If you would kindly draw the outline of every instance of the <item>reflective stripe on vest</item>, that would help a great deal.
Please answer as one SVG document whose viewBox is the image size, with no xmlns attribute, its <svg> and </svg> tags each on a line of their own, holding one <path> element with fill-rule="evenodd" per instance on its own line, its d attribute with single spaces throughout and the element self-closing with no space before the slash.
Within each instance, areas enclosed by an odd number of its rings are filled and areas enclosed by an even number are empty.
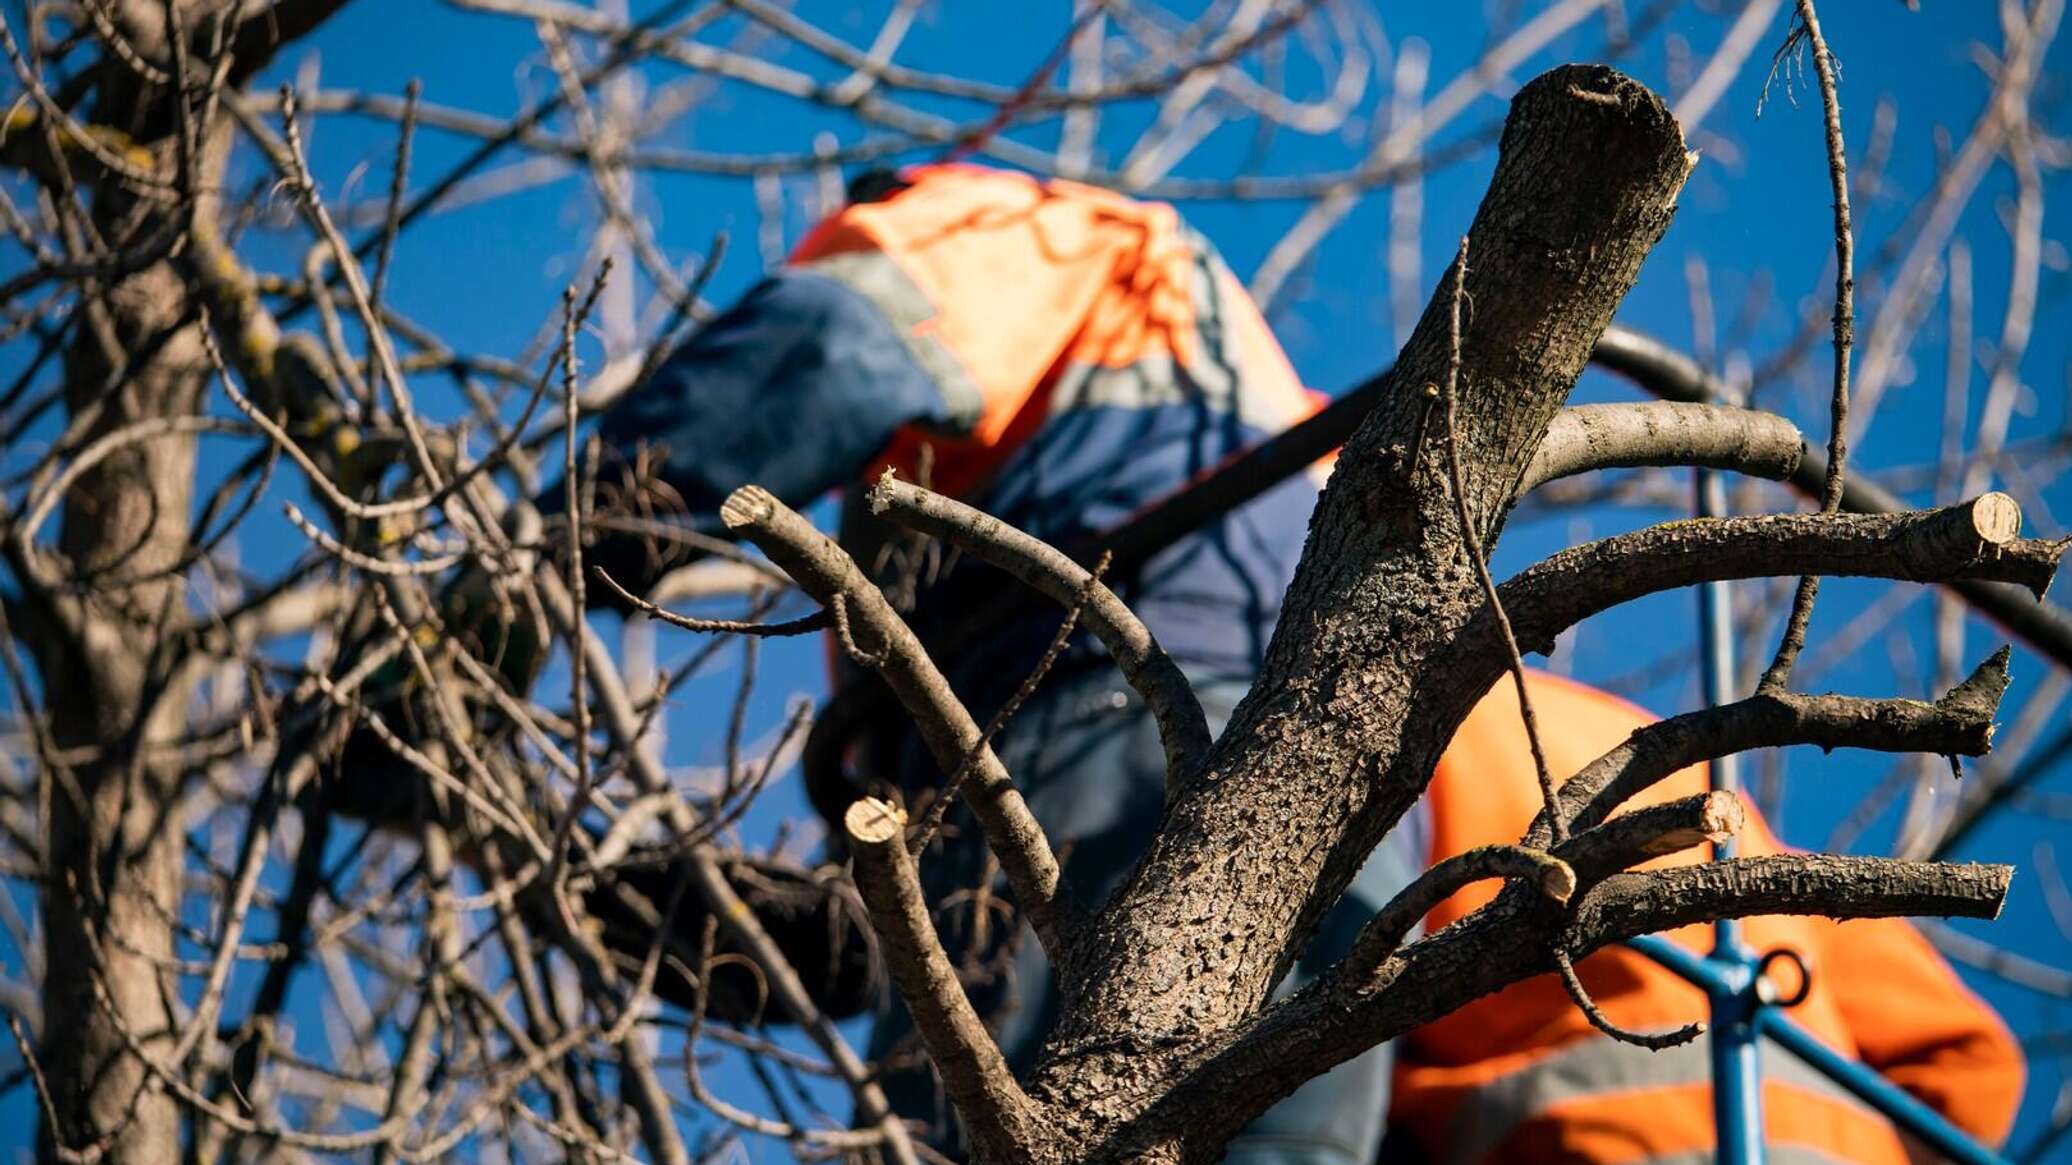
<svg viewBox="0 0 2072 1165">
<path fill-rule="evenodd" d="M 986 404 L 983 394 L 948 347 L 926 325 L 936 314 L 935 306 L 921 287 L 891 257 L 880 251 L 847 251 L 795 263 L 793 268 L 834 280 L 858 293 L 878 308 L 897 331 L 908 352 L 936 384 L 949 411 L 954 433 L 968 433 L 980 423 Z"/>
<path fill-rule="evenodd" d="M 1442 1165 L 1479 1165 L 1498 1151 L 1520 1126 L 1567 1103 L 1592 1099 L 1614 1100 L 1621 1094 L 1634 1094 L 1631 1103 L 1645 1108 L 1647 1092 L 1681 1088 L 1711 1088 L 1710 1050 L 1703 1040 L 1656 1052 L 1596 1036 L 1579 1040 L 1470 1093 L 1455 1113 L 1440 1159 Z M 1762 1063 L 1766 1100 L 1779 1086 L 1845 1106 L 1878 1120 L 1874 1112 L 1840 1086 L 1789 1054 L 1767 1048 Z M 1850 1160 L 1802 1143 L 1772 1145 L 1768 1160 L 1796 1165 L 1847 1165 Z M 1635 1159 L 1651 1165 L 1681 1165 L 1714 1160 L 1709 1148 L 1700 1154 L 1682 1151 Z M 1635 1128 L 1649 1124 L 1644 1114 L 1636 1114 Z"/>
<path fill-rule="evenodd" d="M 1809 1146 L 1794 1144 L 1775 1144 L 1764 1147 L 1764 1160 L 1767 1165 L 1852 1165 Z M 1647 1159 L 1647 1165 L 1717 1165 L 1718 1155 L 1713 1147 L 1654 1156 Z"/>
</svg>

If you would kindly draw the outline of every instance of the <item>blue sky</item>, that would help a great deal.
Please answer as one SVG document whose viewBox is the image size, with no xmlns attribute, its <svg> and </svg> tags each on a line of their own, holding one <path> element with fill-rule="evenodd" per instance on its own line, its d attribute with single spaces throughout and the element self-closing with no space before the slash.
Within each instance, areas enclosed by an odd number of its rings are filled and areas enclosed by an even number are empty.
<svg viewBox="0 0 2072 1165">
<path fill-rule="evenodd" d="M 1831 293 L 1829 201 L 1817 95 L 1802 85 L 1795 104 L 1781 88 L 1757 117 L 1764 62 L 1784 31 L 1781 14 L 1692 141 L 1703 153 L 1675 220 L 1619 319 L 1682 344 L 1693 336 L 1687 270 L 1702 260 L 1722 322 L 1736 317 L 1753 287 L 1771 289 L 1736 341 L 1759 364 L 1808 317 L 1825 318 Z M 1871 139 L 1875 103 L 1889 98 L 1897 114 L 1882 182 L 1855 205 L 1863 262 L 1895 231 L 1938 174 L 1940 135 L 1963 139 L 1987 92 L 1973 49 L 2000 43 L 1994 5 L 1980 0 L 1926 0 L 1917 14 L 1893 0 L 1827 4 L 1826 31 L 1843 64 L 1844 132 L 1854 155 Z M 517 356 L 578 273 L 597 207 L 587 185 L 574 172 L 521 193 L 431 218 L 404 237 L 390 282 L 394 303 L 462 349 Z M 269 77 L 393 95 L 419 77 L 428 102 L 504 115 L 555 88 L 529 23 L 404 0 L 357 0 L 274 67 Z M 1394 350 L 1382 261 L 1388 215 L 1386 191 L 1364 198 L 1275 306 L 1274 325 L 1308 383 L 1337 391 L 1385 366 Z M 816 177 L 784 176 L 782 222 L 766 224 L 747 180 L 667 174 L 643 176 L 637 196 L 665 252 L 682 264 L 726 231 L 733 243 L 707 294 L 723 303 L 760 275 L 759 235 L 794 241 L 811 222 Z M 1052 49 L 1070 20 L 1065 0 L 1009 3 L 930 2 L 896 58 L 902 64 L 1016 85 Z M 876 133 L 816 106 L 721 84 L 650 144 L 731 154 L 805 151 L 822 132 L 848 144 Z M 1200 178 L 1338 170 L 1358 159 L 1387 86 L 1386 60 L 1349 127 L 1317 137 L 1282 131 L 1263 142 L 1248 122 L 1217 131 L 1175 173 Z M 1907 348 L 1919 374 L 1895 387 L 1854 456 L 1870 472 L 1931 459 L 1941 438 L 1946 329 L 1939 299 Z M 2037 818 L 2011 818 L 1978 834 L 1961 856 L 2021 865 L 2007 916 L 1979 932 L 2033 956 L 2072 965 L 2072 949 L 2036 872 L 2037 847 L 2063 834 Z M 1443 83 L 1481 54 L 1492 26 L 1530 17 L 1549 5 L 1355 3 L 1392 53 L 1413 38 L 1429 46 L 1432 76 Z M 2063 424 L 2072 341 L 2058 220 L 2045 214 L 2045 268 L 2016 434 L 2053 433 Z M 1888 758 L 1798 751 L 1787 757 L 1780 833 L 1798 845 L 1817 846 L 1889 770 Z M 1682 593 L 1651 599 L 1589 624 L 1560 662 L 1586 680 L 1619 676 L 1691 638 L 1694 602 Z M 1659 28 L 1615 62 L 1657 90 L 1674 94 L 1719 42 L 1739 3 L 1674 5 Z M 1997 164 L 1957 227 L 1971 248 L 1980 352 L 1997 336 L 2011 268 L 2005 217 L 2015 184 Z M 395 127 L 373 119 L 326 117 L 312 131 L 314 166 L 327 197 L 367 193 L 384 185 Z M 1877 637 L 1817 679 L 1820 685 L 1867 694 L 1920 693 L 1932 639 L 1924 600 L 1895 616 L 1911 632 L 1912 659 Z M 1492 160 L 1485 150 L 1428 177 L 1421 240 L 1425 283 L 1442 268 L 1477 205 Z M 1302 209 L 1297 203 L 1187 203 L 1183 207 L 1244 275 L 1254 270 Z M 1512 525 L 1497 554 L 1499 577 L 1569 543 L 1673 514 L 1601 508 Z M 710 763 L 719 745 L 713 710 L 732 696 L 732 663 L 688 681 L 668 718 L 672 764 Z M 768 648 L 752 723 L 774 727 L 792 694 L 821 691 L 818 646 L 780 640 Z M 1810 433 L 1825 433 L 1825 342 L 1803 379 L 1762 387 L 1764 403 L 1793 412 Z M 867 42 L 890 4 L 800 1 L 793 10 L 846 40 Z M 1973 979 L 2023 1034 L 2064 1028 L 2064 1003 Z M 1510 73 L 1516 82 L 1560 61 L 1609 59 L 1604 22 L 1593 17 Z M 299 548 L 276 505 L 262 505 L 243 551 L 254 567 Z M 1837 583 L 1825 588 L 1814 634 L 1841 628 L 1884 588 Z M 1511 85 L 1499 84 L 1436 136 L 1442 146 L 1500 121 Z M 444 171 L 474 143 L 428 130 L 419 138 L 414 173 L 421 182 Z M 2041 131 L 2064 131 L 2063 45 L 2049 55 L 2037 105 Z M 2072 488 L 2043 480 L 2030 500 L 2030 532 L 2060 535 Z M 1693 706 L 1696 680 L 1688 669 L 1638 692 L 1657 712 Z M 2044 1117 L 2058 1086 L 2058 1071 L 2039 1061 L 2015 1145 Z M 294 274 L 304 240 L 255 234 L 250 252 L 273 270 Z M 1100 137 L 1110 159 L 1148 120 L 1142 103 L 1111 112 Z M 787 782 L 745 824 L 758 837 L 801 804 Z M 1627 387 L 1593 371 L 1576 399 L 1627 399 Z M 776 59 L 815 76 L 840 77 L 826 62 L 794 47 Z M 2000 640 L 1974 620 L 1967 629 L 1966 664 L 1984 657 Z M 2014 703 L 2042 679 L 2042 665 L 2018 651 Z M 968 103 L 914 97 L 913 105 L 969 120 L 985 111 Z M 1047 148 L 1058 134 L 1055 120 L 1012 130 L 1015 140 Z M 0 1130 L 28 1127 L 20 1091 L 0 1103 Z M 655 65 L 637 78 L 648 97 L 684 74 Z M 1856 842 L 1867 851 L 1890 842 L 1894 813 Z M 663 661 L 683 660 L 697 644 L 673 635 L 662 640 Z M 455 403 L 441 384 L 420 387 L 434 413 Z M 25 357 L 20 345 L 0 350 L 0 372 L 12 376 Z M 731 17 L 703 34 L 717 44 L 743 27 Z M 1314 92 L 1318 78 L 1298 60 L 1290 78 Z M 1973 363 L 1973 421 L 1987 374 Z M 216 447 L 203 473 L 220 472 L 232 456 Z M 1628 18 L 1638 22 L 1657 6 L 1628 0 Z M 2048 194 L 2065 195 L 2063 175 L 2045 171 Z M 2072 779 L 2060 771 L 2044 787 L 2072 793 Z"/>
</svg>

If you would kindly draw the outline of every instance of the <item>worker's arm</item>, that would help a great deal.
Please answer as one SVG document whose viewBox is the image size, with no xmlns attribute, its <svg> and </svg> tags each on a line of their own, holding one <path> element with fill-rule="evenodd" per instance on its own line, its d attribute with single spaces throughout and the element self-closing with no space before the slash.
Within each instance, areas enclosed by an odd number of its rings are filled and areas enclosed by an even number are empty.
<svg viewBox="0 0 2072 1165">
<path fill-rule="evenodd" d="M 1833 941 L 1826 942 L 1814 974 L 1824 976 L 1864 1061 L 1979 1140 L 1997 1147 L 2010 1131 L 2023 1092 L 2025 1065 L 2018 1045 L 1998 1016 L 1962 983 L 1916 928 L 1902 919 L 1878 919 L 1833 924 Z"/>
<path fill-rule="evenodd" d="M 717 507 L 736 487 L 758 483 L 788 504 L 803 505 L 861 474 L 903 425 L 941 421 L 949 414 L 939 389 L 909 353 L 894 325 L 870 302 L 839 282 L 793 269 L 766 279 L 664 361 L 654 375 L 604 412 L 597 427 L 604 454 L 593 559 L 638 592 L 656 570 L 696 556 L 624 529 L 628 519 L 672 522 L 718 536 Z M 628 483 L 644 476 L 652 480 L 634 505 L 623 495 Z M 561 509 L 558 487 L 543 498 L 543 510 Z"/>
</svg>

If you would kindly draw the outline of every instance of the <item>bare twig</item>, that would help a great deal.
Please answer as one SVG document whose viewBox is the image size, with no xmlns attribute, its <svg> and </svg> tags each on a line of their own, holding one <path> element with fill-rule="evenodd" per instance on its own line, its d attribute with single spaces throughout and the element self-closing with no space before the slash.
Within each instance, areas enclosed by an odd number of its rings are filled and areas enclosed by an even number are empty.
<svg viewBox="0 0 2072 1165">
<path fill-rule="evenodd" d="M 1846 153 L 1841 128 L 1836 63 L 1821 30 L 1813 0 L 1795 0 L 1798 25 L 1792 36 L 1802 35 L 1810 42 L 1822 100 L 1833 203 L 1836 278 L 1833 323 L 1834 370 L 1826 477 L 1820 500 L 1821 513 L 1832 513 L 1840 508 L 1848 443 L 1850 362 L 1854 325 L 1854 243 Z M 1819 574 L 1809 572 L 1801 577 L 1777 652 L 1758 685 L 1758 691 L 1769 692 L 1784 689 L 1803 645 L 1819 586 Z"/>
<path fill-rule="evenodd" d="M 898 479 L 887 470 L 868 495 L 873 511 L 916 531 L 933 536 L 1007 572 L 1059 604 L 1081 609 L 1089 629 L 1101 640 L 1131 686 L 1143 695 L 1159 726 L 1172 779 L 1185 779 L 1210 743 L 1206 721 L 1188 681 L 1138 617 L 1098 578 L 1064 553 L 968 505 Z"/>
<path fill-rule="evenodd" d="M 1462 344 L 1462 312 L 1464 308 L 1469 239 L 1463 235 L 1453 264 L 1448 309 L 1449 353 L 1441 399 L 1445 431 L 1445 456 L 1450 489 L 1462 544 L 1507 653 L 1509 671 L 1515 687 L 1529 747 L 1544 804 L 1551 810 L 1555 802 L 1555 790 L 1527 683 L 1522 654 L 1502 597 L 1490 572 L 1480 530 L 1470 508 L 1461 461 L 1456 403 L 1459 392 Z M 1556 843 L 1567 840 L 1566 822 L 1555 816 L 1553 836 Z"/>
</svg>

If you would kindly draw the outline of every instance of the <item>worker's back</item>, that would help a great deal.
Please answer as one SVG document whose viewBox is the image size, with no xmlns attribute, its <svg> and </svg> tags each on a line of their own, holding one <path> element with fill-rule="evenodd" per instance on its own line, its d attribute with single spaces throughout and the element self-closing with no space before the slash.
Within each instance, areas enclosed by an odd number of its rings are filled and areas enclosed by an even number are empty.
<svg viewBox="0 0 2072 1165">
<path fill-rule="evenodd" d="M 971 166 L 949 165 L 907 169 L 890 197 L 845 206 L 804 238 L 785 269 L 693 340 L 602 424 L 608 446 L 625 449 L 645 440 L 667 446 L 663 470 L 696 514 L 750 475 L 795 505 L 828 487 L 870 479 L 884 466 L 965 500 L 1056 544 L 1109 526 L 1241 450 L 1313 412 L 1320 402 L 1303 389 L 1258 312 L 1211 246 L 1164 204 L 1138 202 L 1078 184 Z M 1317 482 L 1299 475 L 1113 582 L 1177 660 L 1213 669 L 1249 671 L 1259 657 L 1303 543 Z M 915 615 L 924 635 L 935 612 L 967 610 L 974 592 L 997 587 L 997 578 L 976 570 L 954 576 Z M 864 507 L 846 507 L 847 537 L 868 567 L 882 564 L 855 523 Z M 775 334 L 785 318 L 803 321 L 791 334 Z"/>
<path fill-rule="evenodd" d="M 1439 1165 L 1491 1162 L 1576 1165 L 1709 1161 L 1714 1139 L 1708 1054 L 1704 1040 L 1659 1053 L 1612 1041 L 1594 1029 L 1552 975 L 1516 983 L 1415 1032 L 1400 1047 L 1391 1119 Z M 1791 1015 L 1830 1046 L 1868 1063 L 1982 1140 L 1997 1143 L 2007 1132 L 2022 1090 L 2022 1058 L 2004 1027 L 1905 921 L 1762 917 L 1745 922 L 1746 940 L 1758 951 L 1789 947 L 1812 968 L 1811 992 Z M 1432 859 L 1520 837 L 1542 804 L 1511 684 L 1505 681 L 1477 706 L 1442 759 L 1431 788 Z M 1903 1165 L 1908 1156 L 1891 1124 L 1785 1054 L 1765 1053 L 1764 1115 L 1771 1160 Z M 1579 962 L 1578 973 L 1610 1020 L 1631 1030 L 1664 1031 L 1707 1016 L 1702 992 L 1635 951 L 1615 946 Z M 1627 703 L 1574 683 L 1536 673 L 1530 687 L 1556 779 L 1575 772 L 1652 718 Z M 1463 890 L 1431 913 L 1427 928 L 1444 927 L 1490 900 L 1499 887 L 1487 882 Z M 1694 766 L 1658 784 L 1627 808 L 1704 792 L 1705 770 Z M 1743 855 L 1775 854 L 1782 847 L 1753 811 L 1739 841 Z M 1709 950 L 1711 928 L 1694 925 L 1667 936 L 1694 952 Z M 1709 857 L 1704 848 L 1656 859 L 1656 865 L 1691 863 Z"/>
</svg>

